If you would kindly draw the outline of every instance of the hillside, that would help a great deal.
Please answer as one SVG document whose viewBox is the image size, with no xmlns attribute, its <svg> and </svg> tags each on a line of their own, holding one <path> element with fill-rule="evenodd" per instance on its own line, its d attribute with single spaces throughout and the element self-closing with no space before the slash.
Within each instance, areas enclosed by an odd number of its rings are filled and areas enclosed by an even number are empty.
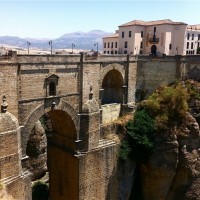
<svg viewBox="0 0 200 200">
<path fill-rule="evenodd" d="M 74 50 L 75 49 L 88 49 L 86 50 L 96 49 L 95 45 L 93 44 L 98 43 L 99 50 L 103 49 L 102 48 L 102 37 L 111 34 L 100 30 L 93 30 L 89 32 L 79 32 L 67 33 L 63 35 L 58 38 L 54 39 L 47 38 L 43 39 L 31 38 L 22 38 L 15 36 L 0 36 L 0 46 L 9 45 L 9 46 L 13 46 L 21 48 L 27 48 L 27 41 L 31 42 L 30 48 L 36 48 L 46 50 L 50 48 L 49 43 L 50 39 L 51 40 L 53 41 L 52 45 L 54 49 L 67 49 L 72 48 L 72 43 L 75 44 Z"/>
</svg>

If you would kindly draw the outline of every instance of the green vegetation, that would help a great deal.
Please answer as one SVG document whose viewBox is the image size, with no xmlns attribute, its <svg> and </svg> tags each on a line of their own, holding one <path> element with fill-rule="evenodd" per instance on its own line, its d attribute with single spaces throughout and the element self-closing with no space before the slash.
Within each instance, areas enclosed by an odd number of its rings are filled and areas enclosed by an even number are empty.
<svg viewBox="0 0 200 200">
<path fill-rule="evenodd" d="M 4 184 L 0 182 L 0 190 L 1 190 L 5 189 L 5 185 Z"/>
<path fill-rule="evenodd" d="M 152 94 L 148 99 L 148 100 L 143 101 L 138 107 L 143 108 L 147 110 L 147 111 L 150 115 L 155 121 L 155 128 L 157 132 L 169 129 L 169 127 L 173 127 L 177 125 L 181 122 L 185 115 L 185 114 L 188 110 L 188 105 L 187 101 L 188 99 L 188 95 L 187 91 L 184 86 L 183 86 L 179 83 L 177 83 L 171 86 L 163 86 L 161 87 Z"/>
<path fill-rule="evenodd" d="M 52 136 L 53 132 L 52 128 L 50 123 L 51 123 L 49 118 L 45 115 L 42 116 L 42 118 L 41 116 L 39 120 L 43 127 L 45 131 L 46 136 Z"/>
<path fill-rule="evenodd" d="M 48 185 L 45 183 L 41 181 L 38 181 L 34 183 L 32 187 L 32 199 L 35 200 L 48 200 L 49 192 Z"/>
<path fill-rule="evenodd" d="M 137 160 L 145 161 L 148 157 L 149 155 L 152 151 L 154 146 L 154 142 L 153 142 L 155 130 L 154 129 L 154 121 L 144 109 L 143 109 L 135 111 L 134 120 L 128 122 L 126 127 L 127 129 L 127 137 L 122 143 L 120 150 L 119 156 L 124 160 L 130 157 Z"/>
<path fill-rule="evenodd" d="M 200 93 L 199 89 L 200 87 L 200 83 L 198 83 L 192 80 L 187 80 L 185 83 L 187 89 L 189 94 L 189 101 L 191 101 L 193 99 L 200 100 Z"/>
<path fill-rule="evenodd" d="M 171 86 L 162 86 L 155 91 L 148 99 L 143 101 L 139 104 L 137 109 L 134 115 L 134 120 L 128 122 L 126 126 L 127 134 L 122 142 L 119 154 L 120 158 L 124 160 L 128 158 L 128 157 L 144 162 L 148 159 L 148 157 L 152 152 L 154 148 L 154 141 L 155 135 L 161 131 L 163 132 L 171 128 L 172 129 L 181 123 L 182 123 L 188 109 L 188 104 L 187 102 L 188 98 L 188 94 L 186 88 L 180 83 L 176 83 Z"/>
</svg>

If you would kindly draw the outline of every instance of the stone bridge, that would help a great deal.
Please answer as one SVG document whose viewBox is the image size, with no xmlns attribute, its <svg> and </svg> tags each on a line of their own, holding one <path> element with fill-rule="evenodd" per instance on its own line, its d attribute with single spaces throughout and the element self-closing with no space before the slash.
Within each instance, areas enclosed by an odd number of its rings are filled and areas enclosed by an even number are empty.
<svg viewBox="0 0 200 200">
<path fill-rule="evenodd" d="M 83 54 L 77 55 L 18 55 L 14 52 L 10 52 L 7 56 L 0 56 L 0 82 L 1 88 L 0 93 L 3 99 L 0 116 L 0 145 L 1 149 L 0 158 L 0 181 L 5 184 L 9 192 L 15 199 L 26 200 L 31 199 L 31 186 L 30 176 L 25 166 L 26 161 L 30 158 L 27 155 L 27 143 L 36 122 L 44 116 L 49 124 L 47 138 L 48 165 L 50 194 L 50 199 L 90 200 L 119 199 L 120 193 L 120 184 L 116 177 L 119 144 L 104 137 L 103 126 L 109 124 L 120 116 L 133 111 L 135 103 L 151 93 L 158 85 L 171 83 L 177 79 L 194 78 L 200 81 L 200 56 L 180 56 L 170 57 L 154 58 L 147 56 L 110 56 L 88 57 Z"/>
</svg>

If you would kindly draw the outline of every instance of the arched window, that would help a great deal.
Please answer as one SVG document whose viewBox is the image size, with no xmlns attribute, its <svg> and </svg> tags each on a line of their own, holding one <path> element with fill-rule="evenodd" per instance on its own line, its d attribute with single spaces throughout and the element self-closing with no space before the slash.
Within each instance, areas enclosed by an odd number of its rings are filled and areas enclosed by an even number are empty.
<svg viewBox="0 0 200 200">
<path fill-rule="evenodd" d="M 47 97 L 50 96 L 55 96 L 58 94 L 55 94 L 60 92 L 57 92 L 57 89 L 59 76 L 56 75 L 56 74 L 52 74 L 48 76 L 45 78 L 46 91 L 46 95 Z"/>
<path fill-rule="evenodd" d="M 49 87 L 49 96 L 55 96 L 56 94 L 56 86 L 55 82 L 50 82 Z"/>
</svg>

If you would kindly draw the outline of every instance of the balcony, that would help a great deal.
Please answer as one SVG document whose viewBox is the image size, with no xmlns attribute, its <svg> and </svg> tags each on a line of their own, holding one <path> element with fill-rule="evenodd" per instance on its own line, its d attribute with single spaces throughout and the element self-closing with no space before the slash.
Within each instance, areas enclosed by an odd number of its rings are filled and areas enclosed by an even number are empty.
<svg viewBox="0 0 200 200">
<path fill-rule="evenodd" d="M 154 37 L 152 38 L 148 38 L 148 42 L 151 44 L 158 44 L 159 42 L 159 38 Z"/>
</svg>

